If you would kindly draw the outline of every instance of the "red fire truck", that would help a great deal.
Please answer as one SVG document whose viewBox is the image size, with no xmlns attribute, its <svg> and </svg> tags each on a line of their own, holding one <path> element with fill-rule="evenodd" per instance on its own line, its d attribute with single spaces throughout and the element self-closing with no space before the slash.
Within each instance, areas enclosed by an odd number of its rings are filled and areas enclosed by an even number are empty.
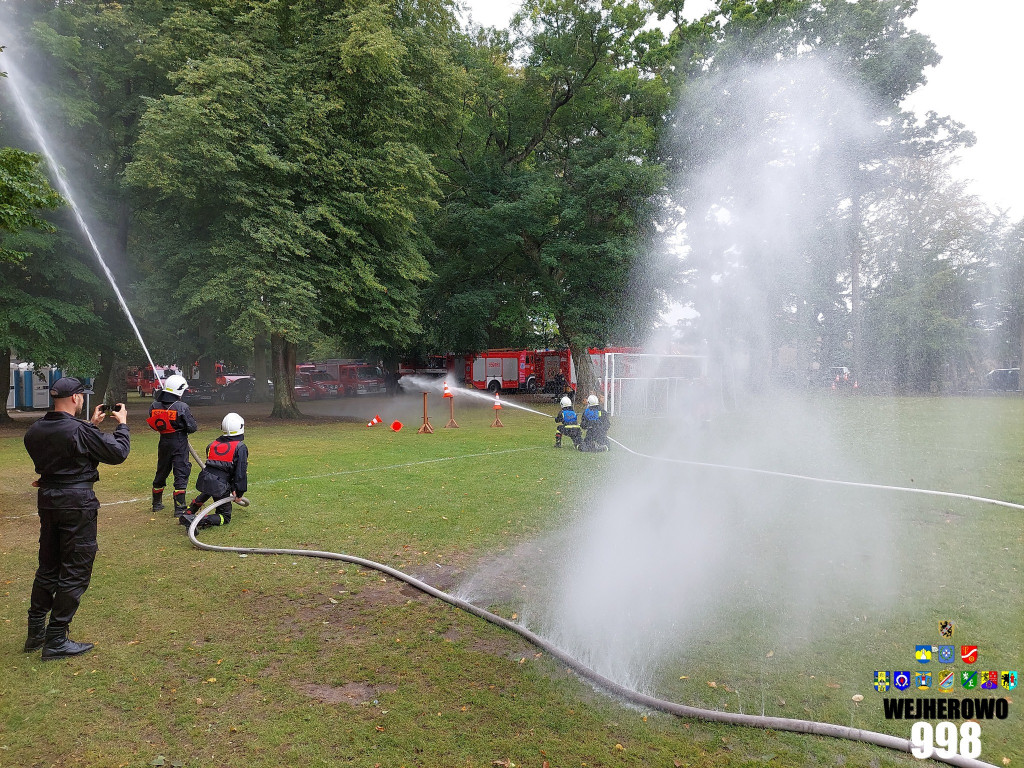
<svg viewBox="0 0 1024 768">
<path fill-rule="evenodd" d="M 152 396 L 155 389 L 159 388 L 167 377 L 179 373 L 175 366 L 171 365 L 167 366 L 157 366 L 155 372 L 153 366 L 147 365 L 140 373 L 137 379 L 138 382 L 137 389 L 140 395 L 145 396 Z"/>
<path fill-rule="evenodd" d="M 575 364 L 568 349 L 556 350 L 514 350 L 498 349 L 467 356 L 465 360 L 465 385 L 490 391 L 539 392 L 559 394 L 575 391 L 577 381 Z M 604 354 L 609 353 L 637 353 L 640 349 L 627 347 L 611 347 L 607 348 L 590 348 L 588 352 L 599 384 L 604 376 Z"/>
<path fill-rule="evenodd" d="M 538 383 L 536 371 L 537 351 L 496 349 L 465 357 L 465 385 L 494 392 L 505 391 L 522 391 L 530 393 L 538 391 Z"/>
</svg>

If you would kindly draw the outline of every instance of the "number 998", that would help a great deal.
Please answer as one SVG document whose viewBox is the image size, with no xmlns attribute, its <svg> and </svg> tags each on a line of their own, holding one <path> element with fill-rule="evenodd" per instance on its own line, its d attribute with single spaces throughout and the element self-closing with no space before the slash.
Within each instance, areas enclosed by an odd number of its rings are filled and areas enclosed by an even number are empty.
<svg viewBox="0 0 1024 768">
<path fill-rule="evenodd" d="M 929 722 L 921 721 L 914 723 L 911 730 L 910 742 L 912 746 L 911 752 L 914 757 L 924 759 L 934 756 L 943 759 L 958 755 L 974 758 L 980 757 L 981 751 L 980 735 L 982 730 L 977 722 L 962 722 L 958 733 L 956 725 L 950 722 L 940 722 L 933 728 Z"/>
</svg>

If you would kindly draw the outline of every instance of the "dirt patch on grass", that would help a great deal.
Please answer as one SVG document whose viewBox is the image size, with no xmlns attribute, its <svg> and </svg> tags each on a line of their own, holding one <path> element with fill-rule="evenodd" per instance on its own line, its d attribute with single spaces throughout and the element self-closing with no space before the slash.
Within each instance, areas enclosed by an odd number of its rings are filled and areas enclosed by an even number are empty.
<svg viewBox="0 0 1024 768">
<path fill-rule="evenodd" d="M 377 699 L 383 691 L 392 692 L 398 689 L 393 686 L 373 686 L 363 683 L 352 682 L 341 686 L 333 686 L 311 683 L 303 683 L 293 680 L 291 683 L 293 688 L 309 697 L 321 702 L 329 704 L 340 704 L 344 703 L 354 706 Z"/>
<path fill-rule="evenodd" d="M 450 593 L 460 582 L 463 574 L 462 570 L 454 566 L 439 564 L 420 567 L 408 571 L 409 575 L 441 591 Z M 430 597 L 419 589 L 411 585 L 403 583 L 399 590 L 402 595 L 410 597 Z"/>
</svg>

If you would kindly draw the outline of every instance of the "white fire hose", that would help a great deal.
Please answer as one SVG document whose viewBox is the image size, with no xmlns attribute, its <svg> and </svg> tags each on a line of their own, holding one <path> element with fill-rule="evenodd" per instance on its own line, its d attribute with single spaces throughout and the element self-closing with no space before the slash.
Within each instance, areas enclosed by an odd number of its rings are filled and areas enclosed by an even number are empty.
<svg viewBox="0 0 1024 768">
<path fill-rule="evenodd" d="M 442 591 L 401 571 L 377 562 L 345 554 L 314 550 L 220 546 L 203 543 L 197 539 L 196 532 L 203 517 L 222 505 L 232 503 L 230 496 L 210 503 L 196 514 L 187 531 L 189 537 L 195 547 L 208 551 L 318 558 L 346 562 L 388 575 L 440 600 L 517 634 L 557 659 L 588 681 L 622 699 L 642 707 L 675 715 L 750 727 L 811 734 L 862 742 L 907 753 L 911 752 L 913 746 L 909 740 L 871 731 L 807 720 L 739 714 L 688 706 L 660 699 L 633 691 L 588 668 L 564 651 L 522 626 Z M 996 768 L 992 764 L 968 757 L 954 755 L 946 758 L 934 756 L 934 760 L 963 768 Z M 243 498 L 239 503 L 248 506 L 248 500 Z"/>
</svg>

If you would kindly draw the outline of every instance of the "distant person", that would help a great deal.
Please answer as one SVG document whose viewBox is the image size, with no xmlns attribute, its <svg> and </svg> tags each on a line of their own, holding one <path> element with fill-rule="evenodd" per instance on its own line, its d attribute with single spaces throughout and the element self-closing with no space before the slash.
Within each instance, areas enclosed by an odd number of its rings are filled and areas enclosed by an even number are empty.
<svg viewBox="0 0 1024 768">
<path fill-rule="evenodd" d="M 188 512 L 178 519 L 181 524 L 190 525 L 204 504 L 210 499 L 217 500 L 230 496 L 235 504 L 243 497 L 247 489 L 247 469 L 248 449 L 244 442 L 244 419 L 236 413 L 228 413 L 222 421 L 223 434 L 207 446 L 206 465 L 199 475 L 196 486 L 200 494 L 192 501 Z M 231 516 L 231 505 L 222 505 L 218 510 L 203 517 L 199 524 L 200 528 L 230 524 Z"/>
<path fill-rule="evenodd" d="M 573 443 L 574 447 L 579 448 L 583 438 L 577 414 L 573 409 L 571 399 L 567 396 L 563 396 L 560 402 L 561 410 L 555 417 L 556 426 L 555 441 L 554 447 L 560 449 L 563 435 L 567 435 Z"/>
<path fill-rule="evenodd" d="M 191 468 L 188 445 L 188 435 L 197 431 L 198 427 L 189 407 L 181 398 L 188 388 L 188 382 L 183 376 L 177 374 L 167 377 L 160 389 L 155 394 L 147 422 L 151 428 L 160 433 L 156 474 L 153 481 L 152 509 L 156 513 L 164 508 L 162 500 L 165 483 L 172 470 L 174 478 L 174 514 L 179 517 L 187 511 L 186 496 Z"/>
<path fill-rule="evenodd" d="M 588 397 L 587 406 L 582 415 L 581 426 L 586 432 L 583 442 L 579 447 L 579 451 L 590 452 L 608 451 L 607 434 L 610 426 L 608 414 L 600 407 L 598 397 L 592 394 Z"/>
<path fill-rule="evenodd" d="M 90 391 L 79 379 L 64 377 L 57 380 L 49 391 L 55 406 L 25 432 L 24 442 L 39 478 L 35 481 L 40 528 L 38 566 L 31 592 L 25 653 L 42 649 L 42 660 L 47 661 L 81 654 L 90 650 L 94 644 L 77 642 L 69 639 L 69 627 L 89 583 L 97 550 L 97 512 L 99 505 L 92 486 L 99 480 L 98 463 L 121 464 L 129 456 L 130 440 L 126 408 L 120 403 L 107 413 L 102 405 L 97 405 L 90 422 L 77 418 Z M 109 412 L 118 425 L 110 436 L 97 428 Z"/>
</svg>

